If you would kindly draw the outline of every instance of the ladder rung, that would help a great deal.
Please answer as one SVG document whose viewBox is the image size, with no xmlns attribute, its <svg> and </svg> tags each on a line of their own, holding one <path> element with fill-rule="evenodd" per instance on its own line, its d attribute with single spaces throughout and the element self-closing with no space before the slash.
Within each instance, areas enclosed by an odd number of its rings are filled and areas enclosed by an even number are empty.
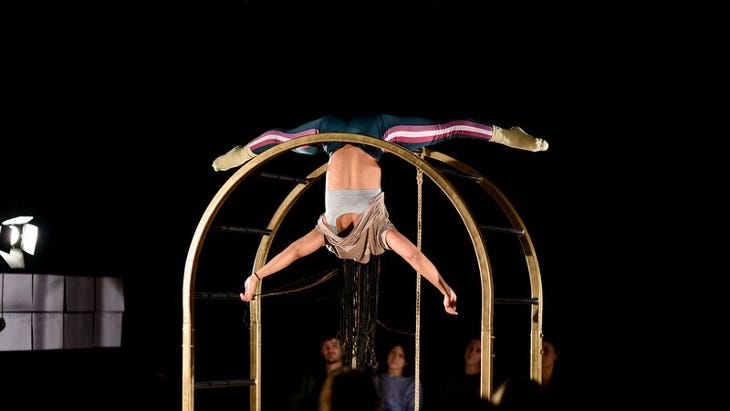
<svg viewBox="0 0 730 411">
<path fill-rule="evenodd" d="M 522 236 L 525 232 L 524 229 L 518 229 L 505 227 L 501 227 L 486 225 L 480 225 L 479 227 L 484 230 L 499 233 L 505 233 L 514 234 L 518 236 Z"/>
<path fill-rule="evenodd" d="M 207 389 L 220 388 L 239 387 L 246 386 L 255 385 L 255 381 L 250 379 L 240 379 L 236 380 L 223 380 L 215 381 L 195 382 L 195 389 Z"/>
<path fill-rule="evenodd" d="M 480 175 L 468 174 L 458 171 L 442 168 L 438 168 L 436 169 L 443 173 L 451 175 L 476 181 L 481 181 L 484 177 Z"/>
<path fill-rule="evenodd" d="M 538 298 L 495 298 L 495 304 L 527 304 L 534 305 L 538 304 Z"/>
<path fill-rule="evenodd" d="M 265 172 L 260 172 L 255 175 L 266 178 L 284 181 L 291 181 L 296 182 L 300 184 L 308 184 L 309 180 L 305 178 L 288 176 L 287 175 L 277 174 Z"/>
<path fill-rule="evenodd" d="M 239 300 L 240 298 L 239 293 L 219 292 L 195 292 L 195 298 L 201 300 Z"/>
<path fill-rule="evenodd" d="M 270 229 L 262 229 L 247 227 L 225 226 L 217 225 L 213 227 L 217 231 L 225 232 L 242 233 L 254 233 L 268 235 L 272 232 Z"/>
</svg>

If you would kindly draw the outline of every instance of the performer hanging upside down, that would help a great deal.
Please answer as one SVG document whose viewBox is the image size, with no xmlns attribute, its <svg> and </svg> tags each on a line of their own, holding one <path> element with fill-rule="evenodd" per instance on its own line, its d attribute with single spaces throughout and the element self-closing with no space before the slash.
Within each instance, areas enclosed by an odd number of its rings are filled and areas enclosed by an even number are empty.
<svg viewBox="0 0 730 411">
<path fill-rule="evenodd" d="M 340 142 L 329 142 L 321 146 L 329 156 L 326 179 L 325 212 L 320 217 L 314 229 L 292 243 L 245 280 L 245 290 L 241 295 L 242 301 L 250 301 L 254 296 L 256 282 L 283 269 L 299 258 L 309 255 L 324 245 L 340 259 L 352 259 L 363 264 L 368 262 L 371 255 L 378 256 L 386 250 L 393 250 L 444 295 L 443 303 L 446 312 L 455 316 L 457 296 L 430 260 L 409 239 L 399 232 L 389 220 L 381 187 L 381 171 L 378 161 L 382 153 L 380 148 L 365 145 Z M 430 146 L 454 138 L 480 139 L 530 151 L 546 151 L 549 145 L 545 140 L 533 137 L 517 127 L 509 129 L 465 119 L 440 122 L 418 117 L 402 117 L 380 114 L 350 118 L 328 115 L 290 130 L 273 129 L 262 134 L 244 146 L 238 146 L 213 161 L 213 167 L 216 171 L 229 169 L 243 164 L 274 145 L 300 137 L 329 132 L 362 134 L 394 143 L 414 151 L 422 147 Z M 320 147 L 306 146 L 294 150 L 301 153 L 314 154 L 320 151 Z"/>
</svg>

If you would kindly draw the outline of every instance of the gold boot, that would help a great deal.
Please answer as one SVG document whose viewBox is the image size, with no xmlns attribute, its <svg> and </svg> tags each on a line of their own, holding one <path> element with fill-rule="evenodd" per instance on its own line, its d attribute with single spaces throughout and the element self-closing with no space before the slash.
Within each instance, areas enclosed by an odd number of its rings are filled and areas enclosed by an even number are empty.
<svg viewBox="0 0 730 411">
<path fill-rule="evenodd" d="M 494 125 L 492 138 L 490 141 L 497 143 L 506 145 L 510 147 L 534 152 L 545 151 L 547 150 L 549 145 L 548 142 L 540 138 L 533 137 L 520 128 L 515 126 L 508 129 L 504 129 Z"/>
<path fill-rule="evenodd" d="M 244 164 L 256 155 L 251 150 L 248 145 L 242 146 L 238 145 L 225 154 L 215 159 L 212 165 L 215 171 L 224 171 Z"/>
</svg>

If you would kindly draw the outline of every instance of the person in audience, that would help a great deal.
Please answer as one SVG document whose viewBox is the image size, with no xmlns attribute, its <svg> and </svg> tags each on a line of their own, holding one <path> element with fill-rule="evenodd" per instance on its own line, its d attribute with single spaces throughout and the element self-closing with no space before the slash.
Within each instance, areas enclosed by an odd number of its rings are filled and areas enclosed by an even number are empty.
<svg viewBox="0 0 730 411">
<path fill-rule="evenodd" d="M 310 371 L 303 376 L 294 393 L 289 399 L 289 411 L 316 411 L 318 408 L 318 403 L 321 390 L 327 377 L 343 366 L 340 341 L 335 337 L 331 336 L 327 336 L 320 342 L 320 354 L 323 361 L 323 366 Z"/>
<path fill-rule="evenodd" d="M 453 373 L 447 374 L 442 384 L 436 399 L 439 408 L 448 407 L 448 409 L 464 409 L 473 408 L 481 399 L 481 338 L 472 338 L 468 340 L 463 353 L 463 366 L 457 372 Z"/>
<path fill-rule="evenodd" d="M 380 394 L 383 405 L 383 411 L 414 411 L 415 407 L 415 377 L 408 371 L 410 363 L 407 359 L 406 352 L 403 344 L 396 344 L 392 346 L 387 355 L 387 370 L 379 375 L 379 384 Z M 422 404 L 422 391 L 419 386 L 420 398 L 419 404 Z"/>
<path fill-rule="evenodd" d="M 560 356 L 552 341 L 543 337 L 542 364 L 542 385 L 545 397 L 551 409 L 556 409 L 560 408 L 560 396 L 561 392 L 560 383 L 560 371 L 559 360 Z"/>
<path fill-rule="evenodd" d="M 327 377 L 320 395 L 319 406 L 319 411 L 380 411 L 381 402 L 375 379 L 371 374 L 360 368 L 340 367 Z"/>
</svg>

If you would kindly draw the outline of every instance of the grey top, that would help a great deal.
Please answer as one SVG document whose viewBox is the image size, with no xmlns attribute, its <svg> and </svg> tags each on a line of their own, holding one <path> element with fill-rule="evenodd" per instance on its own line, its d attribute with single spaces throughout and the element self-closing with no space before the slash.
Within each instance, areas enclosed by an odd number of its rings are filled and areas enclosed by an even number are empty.
<svg viewBox="0 0 730 411">
<path fill-rule="evenodd" d="M 360 215 L 360 217 L 350 233 L 341 238 L 325 221 L 325 214 L 321 215 L 317 222 L 316 229 L 324 235 L 326 248 L 342 259 L 353 259 L 358 262 L 364 264 L 369 261 L 371 255 L 379 255 L 390 249 L 385 239 L 387 232 L 395 228 L 388 218 L 388 213 L 384 204 L 384 193 L 380 192 Z"/>
<path fill-rule="evenodd" d="M 375 189 L 370 189 L 348 190 L 347 189 L 335 190 L 326 189 L 325 194 L 325 217 L 333 232 L 337 233 L 336 222 L 340 215 L 347 213 L 352 213 L 361 214 L 368 206 L 372 201 L 382 190 L 379 188 Z"/>
</svg>

